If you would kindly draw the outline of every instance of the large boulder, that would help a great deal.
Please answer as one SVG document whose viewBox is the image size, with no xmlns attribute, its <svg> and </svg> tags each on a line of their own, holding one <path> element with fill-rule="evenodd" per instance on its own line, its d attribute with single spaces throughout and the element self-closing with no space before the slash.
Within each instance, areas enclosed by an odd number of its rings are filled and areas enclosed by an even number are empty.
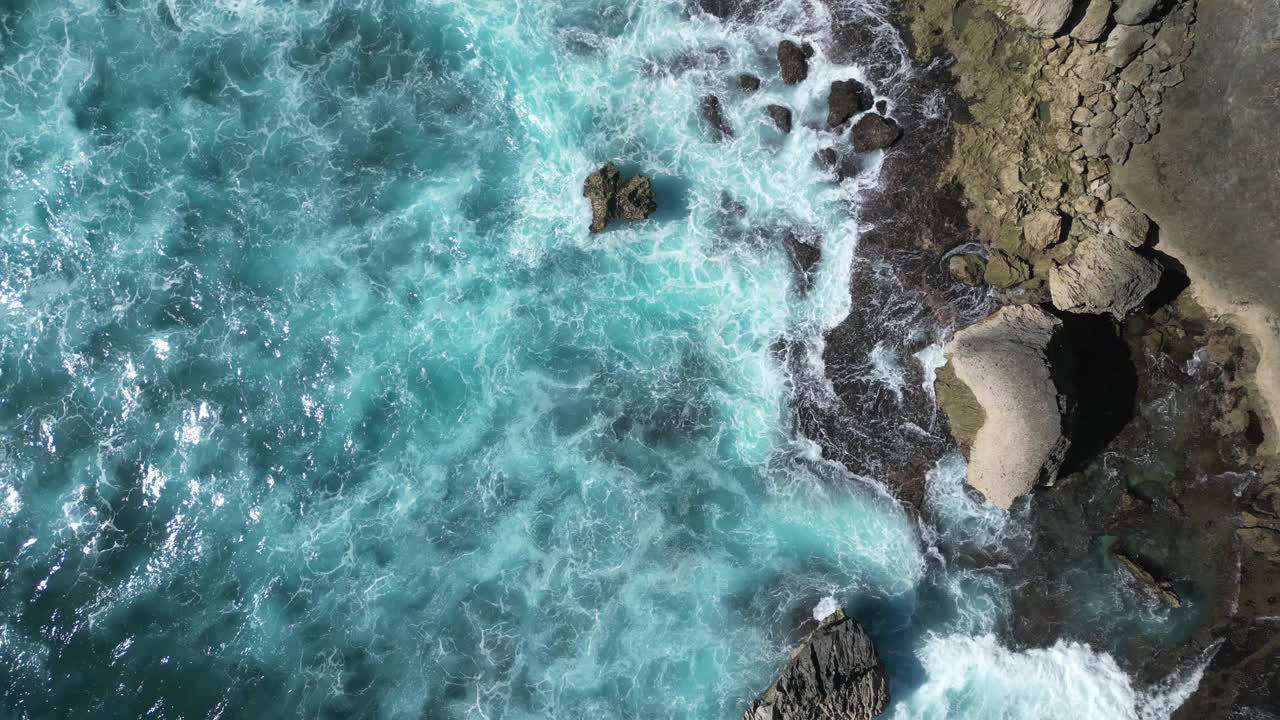
<svg viewBox="0 0 1280 720">
<path fill-rule="evenodd" d="M 797 84 L 803 81 L 808 75 L 808 57 L 802 48 L 794 42 L 789 40 L 782 40 L 779 45 L 777 51 L 777 57 L 780 67 L 781 77 L 786 84 Z"/>
<path fill-rule="evenodd" d="M 828 99 L 828 127 L 836 128 L 842 125 L 857 113 L 870 109 L 874 99 L 871 92 L 861 83 L 855 79 L 832 81 Z"/>
<path fill-rule="evenodd" d="M 603 231 L 610 219 L 645 219 L 658 208 L 650 177 L 641 175 L 624 178 L 618 171 L 613 162 L 609 162 L 598 170 L 589 175 L 584 182 L 583 195 L 589 199 L 592 211 L 591 233 Z"/>
<path fill-rule="evenodd" d="M 1106 31 L 1113 7 L 1113 0 L 1088 0 L 1088 4 L 1082 17 L 1070 33 L 1071 37 L 1086 42 L 1097 42 L 1102 38 Z"/>
<path fill-rule="evenodd" d="M 784 668 L 775 682 L 750 705 L 744 714 L 743 720 L 870 720 L 880 714 L 888 704 L 889 692 L 886 672 L 870 638 L 858 623 L 838 610 L 821 622 L 818 628 L 792 652 Z"/>
<path fill-rule="evenodd" d="M 1004 5 L 1026 26 L 1030 33 L 1038 37 L 1053 37 L 1061 31 L 1072 11 L 1073 5 L 1072 0 L 1002 0 Z"/>
<path fill-rule="evenodd" d="M 864 152 L 887 148 L 896 143 L 902 134 L 901 130 L 894 120 L 875 113 L 866 113 L 854 125 L 851 131 L 852 144 L 856 152 Z"/>
<path fill-rule="evenodd" d="M 766 108 L 766 112 L 774 124 L 777 129 L 784 133 L 790 133 L 792 129 L 792 113 L 790 109 L 784 106 L 776 104 L 769 104 Z"/>
<path fill-rule="evenodd" d="M 1017 497 L 1030 492 L 1039 483 L 1052 482 L 1071 444 L 1066 431 L 1075 408 L 1069 383 L 1071 360 L 1065 351 L 1062 321 L 1034 305 L 1004 306 L 982 321 L 956 333 L 944 349 L 947 361 L 935 384 L 938 400 L 959 440 L 969 448 L 968 483 L 994 505 L 1007 509 Z"/>
<path fill-rule="evenodd" d="M 1079 243 L 1068 263 L 1053 268 L 1049 274 L 1050 295 L 1054 306 L 1063 311 L 1086 314 L 1109 314 L 1119 320 L 1138 307 L 1158 285 L 1162 274 L 1162 266 L 1156 261 L 1139 255 L 1123 240 L 1108 234 L 1099 234 L 1086 239 Z"/>
</svg>

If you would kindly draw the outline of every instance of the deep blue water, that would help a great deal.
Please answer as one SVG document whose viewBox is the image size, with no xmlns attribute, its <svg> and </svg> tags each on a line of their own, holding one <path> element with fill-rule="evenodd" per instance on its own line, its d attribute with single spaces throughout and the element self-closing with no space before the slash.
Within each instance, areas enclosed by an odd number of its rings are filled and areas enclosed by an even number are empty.
<svg viewBox="0 0 1280 720">
<path fill-rule="evenodd" d="M 783 1 L 764 26 L 729 26 L 663 1 L 64 2 L 11 0 L 0 8 L 0 716 L 18 718 L 734 718 L 780 667 L 800 622 L 822 604 L 869 608 L 899 694 L 892 716 L 929 718 L 1157 717 L 1163 705 L 1133 690 L 1115 664 L 1077 644 L 1021 653 L 1002 648 L 990 633 L 1008 608 L 994 576 L 939 570 L 914 523 L 874 478 L 852 478 L 791 430 L 790 379 L 769 347 L 784 334 L 817 338 L 847 313 L 858 194 L 876 181 L 874 157 L 862 177 L 837 185 L 812 164 L 828 81 L 862 73 L 816 57 L 810 82 L 786 88 L 769 57 L 785 26 L 820 28 L 825 8 Z M 662 209 L 651 219 L 590 236 L 581 179 L 607 159 L 654 175 Z M 944 532 L 998 543 L 1005 519 L 973 505 L 958 490 L 964 467 L 953 457 L 934 473 Z M 760 240 L 750 227 L 820 227 L 826 240 L 813 289 L 802 296 L 780 243 Z M 701 96 L 719 91 L 736 138 L 717 144 L 697 119 Z M 797 132 L 779 136 L 761 110 L 780 100 L 797 109 Z M 762 92 L 746 97 L 730 85 L 743 70 L 765 78 Z M 724 192 L 746 208 L 740 220 L 722 212 Z"/>
</svg>

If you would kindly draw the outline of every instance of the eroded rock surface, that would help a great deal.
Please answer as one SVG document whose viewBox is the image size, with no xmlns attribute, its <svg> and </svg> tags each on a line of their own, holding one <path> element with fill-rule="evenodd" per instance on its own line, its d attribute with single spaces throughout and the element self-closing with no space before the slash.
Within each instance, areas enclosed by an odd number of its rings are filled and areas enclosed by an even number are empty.
<svg viewBox="0 0 1280 720">
<path fill-rule="evenodd" d="M 828 97 L 828 118 L 827 123 L 829 128 L 836 128 L 842 125 L 857 113 L 870 109 L 873 102 L 873 97 L 870 91 L 861 83 L 855 79 L 832 81 Z"/>
<path fill-rule="evenodd" d="M 801 83 L 808 76 L 808 59 L 803 49 L 793 41 L 784 40 L 779 43 L 777 51 L 777 58 L 779 63 L 781 76 L 785 83 L 791 85 Z"/>
<path fill-rule="evenodd" d="M 894 120 L 875 113 L 868 113 L 860 118 L 854 125 L 851 131 L 852 144 L 856 152 L 863 152 L 887 148 L 895 144 L 901 136 L 901 130 Z"/>
<path fill-rule="evenodd" d="M 1032 34 L 1041 37 L 1053 37 L 1062 29 L 1072 11 L 1072 0 L 1003 0 L 1004 5 L 1024 24 Z"/>
<path fill-rule="evenodd" d="M 1049 287 L 1054 306 L 1063 311 L 1090 314 L 1109 314 L 1121 320 L 1130 312 L 1139 307 L 1146 298 L 1158 286 L 1163 269 L 1157 261 L 1139 255 L 1124 241 L 1111 235 L 1102 234 L 1091 237 L 1079 243 L 1072 257 L 1066 264 L 1054 267 L 1049 274 Z"/>
<path fill-rule="evenodd" d="M 776 681 L 750 705 L 742 720 L 870 720 L 880 714 L 889 703 L 889 689 L 885 669 L 869 637 L 858 623 L 839 610 L 823 620 L 817 629 L 792 653 Z"/>
<path fill-rule="evenodd" d="M 968 483 L 994 505 L 1007 509 L 1017 497 L 1028 493 L 1039 483 L 1053 480 L 1071 444 L 1066 432 L 1074 406 L 1065 378 L 1070 376 L 1063 346 L 1062 322 L 1035 305 L 1005 306 L 986 319 L 956 333 L 945 349 L 947 364 L 937 387 L 939 402 L 960 439 L 970 443 Z M 968 390 L 968 395 L 947 384 L 951 378 Z M 975 418 L 974 403 L 980 410 L 980 426 L 974 431 Z"/>
<path fill-rule="evenodd" d="M 592 213 L 590 231 L 594 233 L 603 231 L 610 220 L 617 219 L 637 220 L 646 218 L 658 208 L 650 177 L 642 175 L 623 178 L 612 161 L 597 170 L 584 181 L 583 194 L 590 202 Z"/>
</svg>

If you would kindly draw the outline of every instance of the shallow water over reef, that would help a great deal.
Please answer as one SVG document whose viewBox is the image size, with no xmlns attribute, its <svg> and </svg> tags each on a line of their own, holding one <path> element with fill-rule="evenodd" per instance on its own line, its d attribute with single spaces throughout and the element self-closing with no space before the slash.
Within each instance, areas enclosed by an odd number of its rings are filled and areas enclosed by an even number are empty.
<svg viewBox="0 0 1280 720">
<path fill-rule="evenodd" d="M 689 15 L 681 2 L 264 2 L 29 2 L 0 9 L 0 578 L 0 708 L 9 717 L 733 718 L 768 683 L 818 605 L 846 605 L 875 635 L 894 678 L 894 718 L 1156 717 L 1168 700 L 1138 693 L 1114 664 L 1080 645 L 1013 653 L 990 635 L 1008 610 L 1003 578 L 990 570 L 948 568 L 928 542 L 1005 543 L 1005 518 L 975 506 L 958 489 L 964 468 L 950 456 L 932 474 L 940 527 L 924 533 L 875 477 L 853 477 L 792 430 L 793 380 L 774 348 L 784 336 L 817 346 L 860 295 L 848 286 L 860 194 L 877 181 L 878 157 L 864 158 L 861 175 L 839 184 L 814 164 L 829 81 L 867 74 L 827 59 L 832 13 L 886 14 L 878 2 L 831 8 L 786 0 L 743 24 Z M 653 176 L 661 208 L 651 219 L 588 236 L 582 177 L 608 159 Z M 770 53 L 783 34 L 810 36 L 819 48 L 806 84 L 782 86 Z M 789 227 L 821 237 L 822 259 L 804 293 L 780 239 Z M 878 94 L 893 106 L 911 74 L 897 38 L 882 38 Z M 735 137 L 718 143 L 697 116 L 704 95 L 718 93 Z M 793 107 L 797 129 L 783 137 L 767 120 L 767 103 Z M 904 357 L 883 361 L 869 381 L 894 389 Z M 742 71 L 765 79 L 759 93 L 744 94 L 732 80 Z"/>
</svg>

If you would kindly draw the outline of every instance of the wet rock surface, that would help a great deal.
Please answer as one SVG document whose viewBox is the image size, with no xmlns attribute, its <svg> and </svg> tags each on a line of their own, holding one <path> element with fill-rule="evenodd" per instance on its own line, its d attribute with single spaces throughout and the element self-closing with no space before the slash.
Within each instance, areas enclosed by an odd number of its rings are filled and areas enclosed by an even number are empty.
<svg viewBox="0 0 1280 720">
<path fill-rule="evenodd" d="M 809 73 L 808 58 L 801 46 L 790 40 L 782 40 L 778 46 L 776 54 L 780 69 L 780 74 L 785 84 L 792 85 L 797 84 L 805 80 Z"/>
<path fill-rule="evenodd" d="M 855 123 L 851 131 L 851 139 L 853 147 L 857 152 L 865 152 L 888 148 L 895 144 L 902 135 L 902 131 L 895 121 L 875 113 L 868 113 L 859 118 Z"/>
<path fill-rule="evenodd" d="M 735 133 L 725 117 L 722 106 L 718 97 L 714 95 L 707 95 L 701 100 L 700 108 L 702 117 L 707 124 L 715 140 L 721 140 L 732 137 Z"/>
<path fill-rule="evenodd" d="M 775 104 L 771 104 L 766 107 L 766 112 L 777 129 L 784 133 L 790 133 L 792 128 L 792 113 L 790 109 L 784 106 Z"/>
<path fill-rule="evenodd" d="M 838 128 L 855 115 L 872 107 L 873 97 L 870 91 L 861 83 L 855 79 L 836 80 L 831 83 L 828 99 L 828 108 L 827 127 L 832 128 Z"/>
<path fill-rule="evenodd" d="M 750 705 L 743 716 L 743 720 L 869 720 L 880 714 L 889 703 L 888 679 L 883 665 L 870 638 L 858 623 L 839 610 L 823 620 L 810 636 L 793 651 L 775 682 Z"/>
<path fill-rule="evenodd" d="M 609 162 L 598 170 L 589 175 L 584 182 L 583 195 L 589 199 L 592 213 L 590 232 L 597 233 L 603 231 L 610 220 L 618 219 L 633 220 L 645 219 L 657 209 L 656 197 L 649 177 L 641 175 L 626 178 L 620 174 L 613 162 Z"/>
</svg>

